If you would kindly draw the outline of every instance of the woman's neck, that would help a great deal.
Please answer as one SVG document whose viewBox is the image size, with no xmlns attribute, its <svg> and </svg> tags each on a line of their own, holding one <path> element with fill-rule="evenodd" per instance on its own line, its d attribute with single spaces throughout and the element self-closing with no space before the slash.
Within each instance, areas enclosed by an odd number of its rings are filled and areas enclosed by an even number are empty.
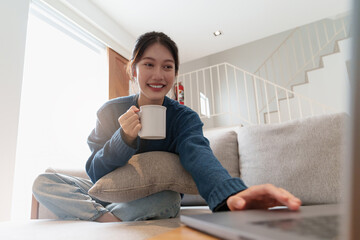
<svg viewBox="0 0 360 240">
<path fill-rule="evenodd" d="M 137 103 L 140 108 L 140 106 L 149 105 L 162 105 L 164 101 L 165 97 L 161 98 L 163 99 L 150 100 L 140 94 L 139 95 Z"/>
</svg>

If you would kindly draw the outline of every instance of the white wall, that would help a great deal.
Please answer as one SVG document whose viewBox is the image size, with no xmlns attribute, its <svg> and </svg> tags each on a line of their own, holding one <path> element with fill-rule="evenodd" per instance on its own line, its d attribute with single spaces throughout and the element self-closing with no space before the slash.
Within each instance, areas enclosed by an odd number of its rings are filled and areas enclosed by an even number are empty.
<svg viewBox="0 0 360 240">
<path fill-rule="evenodd" d="M 1 31 L 0 58 L 0 109 L 1 113 L 0 124 L 0 160 L 1 164 L 0 173 L 0 188 L 2 193 L 0 199 L 0 206 L 2 206 L 0 213 L 0 221 L 9 220 L 11 212 L 12 194 L 15 160 L 18 126 L 20 102 L 25 48 L 26 33 L 29 4 L 30 0 L 0 0 L 0 27 Z"/>
<path fill-rule="evenodd" d="M 230 63 L 247 71 L 251 72 L 255 72 L 257 69 L 264 61 L 281 43 L 290 33 L 290 31 L 286 31 L 281 33 L 270 36 L 266 38 L 262 39 L 243 45 L 212 55 L 192 61 L 181 64 L 179 73 L 186 73 L 200 68 L 209 66 L 221 63 L 226 62 Z"/>
<path fill-rule="evenodd" d="M 243 45 L 215 54 L 189 62 L 181 64 L 179 74 L 186 73 L 207 67 L 226 62 L 252 73 L 256 71 L 259 66 L 263 63 L 284 40 L 291 32 L 291 30 L 277 34 Z M 254 108 L 255 110 L 254 102 L 250 101 L 255 97 L 253 95 L 254 88 L 248 75 L 247 78 L 247 86 L 250 102 L 250 116 L 248 116 L 244 90 L 240 88 L 244 85 L 244 80 L 241 80 L 242 76 L 237 72 L 239 79 L 240 104 L 235 96 L 235 92 L 234 83 L 230 82 L 230 98 L 233 104 L 231 107 L 224 101 L 220 107 L 218 102 L 216 108 L 220 109 L 225 112 L 229 111 L 229 107 L 233 113 L 231 116 L 228 114 L 217 116 L 209 119 L 203 118 L 204 128 L 209 128 L 218 127 L 222 125 L 229 125 L 244 124 L 246 123 L 237 117 L 236 117 L 239 113 L 242 117 L 246 118 L 250 117 L 252 122 L 256 122 Z M 190 81 L 189 77 L 187 75 L 185 85 L 185 101 L 189 100 L 192 96 L 193 105 L 194 109 L 198 109 L 197 98 L 198 98 L 197 87 L 193 87 L 192 93 L 189 89 Z M 213 77 L 214 94 L 217 95 L 219 91 L 216 74 Z M 225 85 L 221 85 L 221 95 L 227 99 L 227 90 Z M 224 74 L 224 66 L 220 66 L 220 75 Z M 229 70 L 230 75 L 233 70 Z M 195 74 L 192 75 L 194 81 Z M 225 76 L 220 76 L 221 80 Z M 200 89 L 203 89 L 200 84 Z"/>
</svg>

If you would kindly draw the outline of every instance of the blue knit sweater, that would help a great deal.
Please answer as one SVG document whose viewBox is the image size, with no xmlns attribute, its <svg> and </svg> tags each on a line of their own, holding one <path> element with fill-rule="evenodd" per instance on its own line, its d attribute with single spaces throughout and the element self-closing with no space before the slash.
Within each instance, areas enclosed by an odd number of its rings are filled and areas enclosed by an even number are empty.
<svg viewBox="0 0 360 240">
<path fill-rule="evenodd" d="M 164 98 L 163 106 L 167 107 L 166 116 L 166 138 L 161 140 L 145 140 L 138 137 L 135 146 L 130 146 L 125 143 L 122 138 L 122 130 L 117 119 L 133 105 L 137 106 L 137 95 L 132 96 L 124 97 L 113 99 L 104 104 L 97 112 L 97 119 L 96 126 L 88 138 L 88 144 L 92 152 L 86 164 L 86 171 L 93 182 L 95 182 L 103 176 L 119 167 L 126 165 L 129 159 L 135 154 L 153 151 L 164 151 L 178 154 L 182 165 L 192 176 L 196 184 L 200 194 L 207 202 L 211 210 L 216 211 L 223 207 L 227 198 L 232 195 L 247 188 L 240 178 L 232 178 L 227 171 L 222 167 L 209 146 L 209 142 L 203 135 L 202 128 L 203 124 L 200 119 L 197 113 L 190 109 L 167 97 Z"/>
</svg>

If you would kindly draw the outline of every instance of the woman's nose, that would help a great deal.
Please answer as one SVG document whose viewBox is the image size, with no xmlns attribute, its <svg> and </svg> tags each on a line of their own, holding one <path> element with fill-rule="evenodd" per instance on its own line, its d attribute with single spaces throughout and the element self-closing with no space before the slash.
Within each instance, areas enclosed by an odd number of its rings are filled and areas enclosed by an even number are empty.
<svg viewBox="0 0 360 240">
<path fill-rule="evenodd" d="M 159 79 L 162 80 L 163 78 L 163 73 L 161 68 L 159 67 L 155 67 L 157 68 L 154 68 L 153 76 L 155 79 Z"/>
</svg>

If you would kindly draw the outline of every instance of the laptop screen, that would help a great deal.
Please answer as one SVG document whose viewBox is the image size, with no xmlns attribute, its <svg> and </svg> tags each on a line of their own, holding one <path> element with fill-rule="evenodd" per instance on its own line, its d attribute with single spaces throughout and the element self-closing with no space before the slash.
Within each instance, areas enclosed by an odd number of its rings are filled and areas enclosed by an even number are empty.
<svg viewBox="0 0 360 240">
<path fill-rule="evenodd" d="M 350 240 L 360 239 L 360 164 L 360 87 L 360 48 L 359 44 L 360 40 L 360 0 L 353 0 L 352 25 L 354 35 L 352 41 L 352 59 L 350 71 L 350 111 L 351 119 L 349 131 L 350 148 L 349 149 L 349 164 L 345 164 L 346 168 L 345 176 L 347 177 L 345 184 L 351 184 L 347 194 L 345 205 L 347 214 L 346 213 L 347 218 L 344 222 L 344 229 L 347 237 L 343 239 L 352 239 Z"/>
</svg>

